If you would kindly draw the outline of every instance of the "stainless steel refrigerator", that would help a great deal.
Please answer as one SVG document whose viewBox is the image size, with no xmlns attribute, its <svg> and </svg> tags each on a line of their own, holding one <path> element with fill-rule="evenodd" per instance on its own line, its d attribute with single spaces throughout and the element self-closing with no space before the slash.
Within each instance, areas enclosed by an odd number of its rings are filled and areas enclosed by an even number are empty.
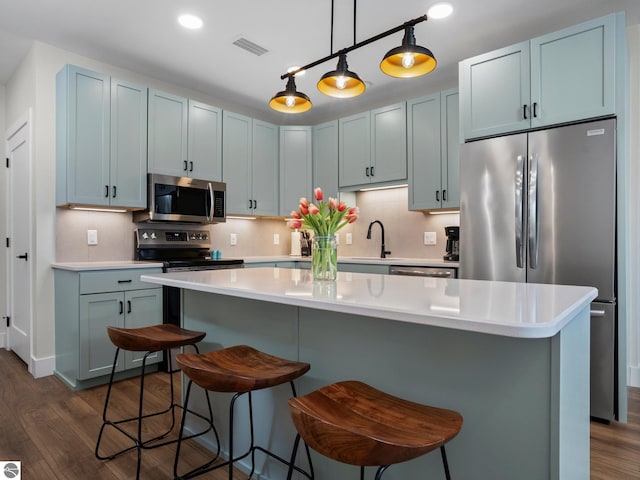
<svg viewBox="0 0 640 480">
<path fill-rule="evenodd" d="M 608 421 L 617 417 L 616 200 L 616 127 L 615 118 L 470 142 L 463 145 L 460 151 L 460 278 L 592 286 L 598 288 L 598 296 L 591 306 L 591 415 Z"/>
</svg>

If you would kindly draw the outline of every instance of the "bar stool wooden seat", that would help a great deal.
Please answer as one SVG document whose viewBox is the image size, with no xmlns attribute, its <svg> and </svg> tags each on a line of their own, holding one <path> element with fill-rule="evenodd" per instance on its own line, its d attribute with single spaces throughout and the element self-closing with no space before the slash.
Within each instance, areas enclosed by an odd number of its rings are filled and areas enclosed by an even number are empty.
<svg viewBox="0 0 640 480">
<path fill-rule="evenodd" d="M 142 450 L 155 448 L 178 442 L 178 437 L 163 441 L 174 429 L 176 422 L 176 409 L 184 409 L 175 401 L 170 349 L 191 346 L 198 352 L 197 344 L 206 336 L 205 332 L 187 330 L 171 324 L 160 324 L 151 326 L 136 328 L 107 327 L 108 335 L 116 350 L 102 416 L 103 422 L 99 434 L 95 450 L 95 456 L 101 460 L 110 460 L 133 450 L 137 450 L 137 460 L 136 479 L 140 477 L 141 457 Z M 135 417 L 113 420 L 108 418 L 108 412 L 113 384 L 120 350 L 139 352 L 146 352 L 142 359 L 141 366 L 138 413 Z M 150 354 L 163 350 L 169 362 L 170 394 L 169 406 L 164 410 L 143 414 L 144 400 L 144 386 L 146 363 Z M 101 442 L 106 427 L 112 427 L 133 442 L 130 446 L 111 454 L 104 455 L 100 453 Z M 143 438 L 143 423 L 145 419 L 171 413 L 171 423 L 169 428 L 159 433 L 153 433 L 151 438 Z M 207 422 L 207 429 L 192 435 L 188 439 L 213 431 L 217 439 L 217 433 L 211 419 L 191 411 Z M 136 434 L 131 433 L 132 428 L 126 429 L 124 425 L 135 422 Z M 211 412 L 211 405 L 207 394 L 207 403 Z"/>
<path fill-rule="evenodd" d="M 206 391 L 234 393 L 229 408 L 229 455 L 227 461 L 215 464 L 216 458 L 186 473 L 179 475 L 179 458 L 186 415 L 183 418 L 180 430 L 180 440 L 177 447 L 174 468 L 174 479 L 191 478 L 228 465 L 229 480 L 233 480 L 233 464 L 251 454 L 251 470 L 248 479 L 253 476 L 255 469 L 255 451 L 260 451 L 281 462 L 313 480 L 313 476 L 309 449 L 305 446 L 311 472 L 310 474 L 294 464 L 294 459 L 286 460 L 261 446 L 255 445 L 253 423 L 252 392 L 289 383 L 294 397 L 297 395 L 293 381 L 307 372 L 311 368 L 308 363 L 292 361 L 273 356 L 246 345 L 240 345 L 202 354 L 181 354 L 176 356 L 176 361 L 189 380 L 185 398 L 185 407 L 188 406 L 192 383 L 194 383 Z M 244 394 L 248 395 L 250 438 L 250 446 L 245 453 L 235 456 L 233 450 L 234 422 L 234 406 L 237 399 Z"/>
<path fill-rule="evenodd" d="M 344 381 L 325 386 L 304 396 L 289 399 L 289 409 L 298 433 L 294 447 L 295 451 L 301 437 L 310 447 L 325 456 L 343 463 L 360 466 L 363 480 L 365 466 L 378 466 L 375 479 L 379 480 L 386 469 L 391 465 L 413 459 L 439 448 L 447 480 L 450 476 L 444 445 L 458 434 L 463 422 L 462 416 L 454 411 L 419 404 L 390 395 L 359 381 Z M 287 478 L 291 479 L 291 469 Z"/>
</svg>

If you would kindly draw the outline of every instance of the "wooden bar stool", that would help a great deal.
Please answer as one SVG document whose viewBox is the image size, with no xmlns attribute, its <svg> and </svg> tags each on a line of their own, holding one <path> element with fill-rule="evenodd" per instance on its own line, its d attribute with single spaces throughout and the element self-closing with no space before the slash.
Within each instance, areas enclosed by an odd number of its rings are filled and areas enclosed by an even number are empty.
<svg viewBox="0 0 640 480">
<path fill-rule="evenodd" d="M 175 402 L 170 349 L 191 345 L 198 351 L 197 343 L 205 337 L 206 333 L 187 330 L 171 324 L 162 324 L 139 328 L 129 328 L 107 327 L 110 340 L 116 347 L 115 357 L 106 396 L 102 418 L 103 422 L 98 438 L 95 450 L 95 456 L 101 460 L 110 460 L 130 451 L 137 450 L 137 460 L 136 479 L 140 477 L 141 457 L 142 450 L 155 448 L 178 442 L 178 438 L 161 441 L 170 434 L 175 425 L 175 409 L 184 407 Z M 140 380 L 138 416 L 116 420 L 109 420 L 107 415 L 110 402 L 111 393 L 120 350 L 146 352 L 142 360 Z M 148 356 L 157 351 L 165 351 L 169 361 L 170 395 L 170 402 L 168 408 L 153 413 L 143 414 L 145 369 Z M 132 445 L 110 455 L 101 455 L 99 451 L 104 431 L 107 426 L 113 427 L 132 441 Z M 143 439 L 143 420 L 171 412 L 171 426 L 165 431 L 156 435 L 151 438 Z M 207 429 L 186 438 L 191 438 L 202 435 L 212 430 L 217 438 L 217 433 L 211 419 L 190 411 L 208 422 Z M 137 430 L 135 435 L 125 429 L 123 424 L 137 422 Z M 207 402 L 211 413 L 211 405 L 207 393 Z"/>
<path fill-rule="evenodd" d="M 176 361 L 189 380 L 185 398 L 185 409 L 188 405 L 192 383 L 194 383 L 206 391 L 234 393 L 229 408 L 229 453 L 227 461 L 214 465 L 216 458 L 182 475 L 178 474 L 179 458 L 186 415 L 183 415 L 174 466 L 174 479 L 188 479 L 228 465 L 229 480 L 233 480 L 233 464 L 251 454 L 251 470 L 248 479 L 253 476 L 255 468 L 255 450 L 260 451 L 290 467 L 291 471 L 295 470 L 313 480 L 313 472 L 309 449 L 305 446 L 311 473 L 308 473 L 294 464 L 294 457 L 289 461 L 262 447 L 254 444 L 252 397 L 251 392 L 277 386 L 289 382 L 294 398 L 297 393 L 293 381 L 311 369 L 309 364 L 287 360 L 267 354 L 245 345 L 240 345 L 202 354 L 181 354 L 176 356 Z M 244 453 L 234 457 L 233 447 L 234 425 L 234 406 L 237 399 L 244 394 L 248 394 L 250 437 L 250 448 Z"/>
<path fill-rule="evenodd" d="M 440 447 L 446 478 L 451 480 L 444 445 L 460 431 L 463 420 L 461 415 L 454 411 L 418 404 L 387 394 L 359 381 L 345 381 L 323 387 L 307 395 L 289 400 L 289 408 L 298 433 L 294 446 L 294 455 L 301 437 L 313 449 L 325 456 L 343 463 L 359 466 L 364 480 L 364 466 L 378 466 L 375 480 L 380 480 L 384 471 L 391 465 L 413 459 Z M 292 473 L 290 468 L 288 480 Z"/>
</svg>

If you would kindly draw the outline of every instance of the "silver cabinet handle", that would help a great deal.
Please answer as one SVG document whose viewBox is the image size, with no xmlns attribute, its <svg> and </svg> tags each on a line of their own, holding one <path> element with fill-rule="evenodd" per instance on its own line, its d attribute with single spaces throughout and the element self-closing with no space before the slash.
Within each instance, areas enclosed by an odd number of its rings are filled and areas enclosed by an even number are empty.
<svg viewBox="0 0 640 480">
<path fill-rule="evenodd" d="M 516 159 L 517 161 L 517 167 L 515 175 L 515 237 L 516 259 L 516 264 L 519 269 L 524 267 L 523 257 L 524 255 L 523 246 L 523 232 L 524 228 L 523 219 L 523 192 L 524 160 L 522 155 L 518 155 Z"/>
<path fill-rule="evenodd" d="M 590 312 L 590 316 L 595 317 L 604 317 L 605 315 L 605 310 L 595 310 L 591 309 Z"/>
<path fill-rule="evenodd" d="M 538 168 L 538 154 L 534 154 L 530 156 L 529 163 L 529 211 L 528 222 L 529 226 L 528 243 L 529 266 L 533 269 L 537 268 L 538 264 L 538 214 L 537 210 Z"/>
</svg>

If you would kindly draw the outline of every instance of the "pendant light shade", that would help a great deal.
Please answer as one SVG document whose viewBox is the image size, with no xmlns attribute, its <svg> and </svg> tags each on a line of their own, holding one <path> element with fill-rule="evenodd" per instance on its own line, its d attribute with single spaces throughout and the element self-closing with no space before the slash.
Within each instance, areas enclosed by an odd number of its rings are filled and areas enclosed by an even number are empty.
<svg viewBox="0 0 640 480">
<path fill-rule="evenodd" d="M 268 105 L 274 110 L 285 113 L 300 113 L 308 111 L 312 108 L 312 104 L 309 98 L 306 94 L 297 91 L 293 74 L 289 76 L 285 90 L 277 93 L 273 96 Z"/>
<path fill-rule="evenodd" d="M 340 54 L 336 70 L 328 72 L 322 76 L 317 85 L 319 91 L 326 95 L 338 98 L 348 98 L 357 96 L 361 94 L 366 90 L 366 86 L 357 74 L 348 70 L 348 65 L 346 59 L 346 54 Z"/>
<path fill-rule="evenodd" d="M 432 53 L 429 49 L 416 45 L 413 26 L 407 26 L 405 30 L 405 35 L 401 46 L 390 50 L 384 57 L 380 64 L 380 68 L 385 74 L 399 78 L 411 78 L 427 74 L 435 69 L 437 62 Z"/>
</svg>

